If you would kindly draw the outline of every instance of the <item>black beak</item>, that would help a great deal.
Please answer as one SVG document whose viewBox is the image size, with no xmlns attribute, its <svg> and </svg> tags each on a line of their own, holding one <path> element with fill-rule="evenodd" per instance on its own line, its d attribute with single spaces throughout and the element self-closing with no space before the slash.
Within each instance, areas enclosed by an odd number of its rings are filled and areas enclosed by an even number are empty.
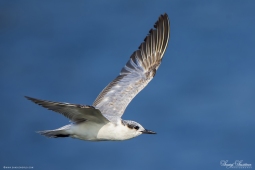
<svg viewBox="0 0 255 170">
<path fill-rule="evenodd" d="M 144 129 L 146 130 L 140 131 L 144 134 L 155 134 L 157 133 L 150 130 Z"/>
</svg>

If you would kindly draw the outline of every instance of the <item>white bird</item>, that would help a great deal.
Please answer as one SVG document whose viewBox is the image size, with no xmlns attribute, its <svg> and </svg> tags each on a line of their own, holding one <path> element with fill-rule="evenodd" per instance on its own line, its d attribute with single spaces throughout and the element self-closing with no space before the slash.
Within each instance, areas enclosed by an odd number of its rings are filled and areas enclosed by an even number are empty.
<svg viewBox="0 0 255 170">
<path fill-rule="evenodd" d="M 168 44 L 170 31 L 170 24 L 167 13 L 160 16 L 153 29 L 150 30 L 144 41 L 139 47 L 131 56 L 129 60 L 123 68 L 120 73 L 111 83 L 107 85 L 95 100 L 92 106 L 57 102 L 42 100 L 37 99 L 25 96 L 29 100 L 50 110 L 60 113 L 71 120 L 71 124 L 62 127 L 54 130 L 39 131 L 39 133 L 46 136 L 55 138 L 60 137 L 70 137 L 88 141 L 118 141 L 130 139 L 138 136 L 142 134 L 156 134 L 155 132 L 145 129 L 138 122 L 127 120 L 122 120 L 121 118 L 127 106 L 131 101 L 153 78 L 157 70 L 160 65 Z"/>
</svg>

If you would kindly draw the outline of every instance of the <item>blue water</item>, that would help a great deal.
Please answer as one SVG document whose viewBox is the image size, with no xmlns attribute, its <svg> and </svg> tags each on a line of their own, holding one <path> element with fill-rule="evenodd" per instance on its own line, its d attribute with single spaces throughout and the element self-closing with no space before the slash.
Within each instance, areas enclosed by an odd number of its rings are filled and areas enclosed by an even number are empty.
<svg viewBox="0 0 255 170">
<path fill-rule="evenodd" d="M 227 168 L 220 165 L 220 160 L 228 160 L 232 164 L 236 159 L 255 166 L 254 156 L 255 142 L 255 37 L 255 2 L 250 0 L 244 1 L 235 0 L 229 1 L 216 0 L 212 1 L 84 1 L 16 1 L 0 1 L 0 74 L 1 78 L 0 89 L 1 116 L 0 123 L 1 134 L 0 147 L 0 167 L 25 166 L 35 169 L 114 169 L 118 170 L 143 169 L 160 169 L 164 170 L 173 169 L 201 169 L 213 170 Z M 146 128 L 157 132 L 157 135 L 142 135 L 131 140 L 120 142 L 89 142 L 66 138 L 62 139 L 51 139 L 38 135 L 34 131 L 58 128 L 69 123 L 67 119 L 59 114 L 49 111 L 26 100 L 23 96 L 27 95 L 35 98 L 83 104 L 92 104 L 99 93 L 109 82 L 115 78 L 130 56 L 138 47 L 159 16 L 165 12 L 169 15 L 171 22 L 171 39 L 162 63 L 154 79 L 131 103 L 124 114 L 123 119 L 134 120 L 141 124 Z"/>
</svg>

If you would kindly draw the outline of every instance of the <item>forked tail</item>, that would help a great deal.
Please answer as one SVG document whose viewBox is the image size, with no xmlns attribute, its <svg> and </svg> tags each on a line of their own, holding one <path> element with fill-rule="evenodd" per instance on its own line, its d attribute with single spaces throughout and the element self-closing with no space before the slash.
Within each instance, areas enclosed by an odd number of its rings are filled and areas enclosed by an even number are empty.
<svg viewBox="0 0 255 170">
<path fill-rule="evenodd" d="M 51 130 L 40 131 L 36 132 L 47 137 L 52 138 L 65 137 L 69 137 L 70 135 L 69 131 L 68 130 L 70 129 L 70 125 L 67 125 L 58 129 L 52 130 Z"/>
</svg>

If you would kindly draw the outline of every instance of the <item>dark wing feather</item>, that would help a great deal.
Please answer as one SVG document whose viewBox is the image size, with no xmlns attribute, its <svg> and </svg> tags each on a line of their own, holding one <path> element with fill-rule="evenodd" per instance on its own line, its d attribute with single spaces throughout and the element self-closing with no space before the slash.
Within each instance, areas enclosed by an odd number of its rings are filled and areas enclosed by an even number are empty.
<svg viewBox="0 0 255 170">
<path fill-rule="evenodd" d="M 41 100 L 25 96 L 28 100 L 30 100 L 35 103 L 42 106 L 43 107 L 56 112 L 60 113 L 72 121 L 72 122 L 77 123 L 87 120 L 94 121 L 99 123 L 104 122 L 110 122 L 101 114 L 100 110 L 96 109 L 92 106 L 84 105 L 73 104 L 67 103 L 55 102 L 43 100 Z"/>
<path fill-rule="evenodd" d="M 158 68 L 160 64 L 165 51 L 169 40 L 170 28 L 170 23 L 167 14 L 165 14 L 160 16 L 158 20 L 153 27 L 156 29 L 151 29 L 148 34 L 144 41 L 139 47 L 139 49 L 132 54 L 129 60 L 126 64 L 121 71 L 120 75 L 115 78 L 109 85 L 104 88 L 92 105 L 100 110 L 103 115 L 112 121 L 122 116 L 127 106 L 134 97 L 150 82 L 155 75 Z"/>
</svg>

